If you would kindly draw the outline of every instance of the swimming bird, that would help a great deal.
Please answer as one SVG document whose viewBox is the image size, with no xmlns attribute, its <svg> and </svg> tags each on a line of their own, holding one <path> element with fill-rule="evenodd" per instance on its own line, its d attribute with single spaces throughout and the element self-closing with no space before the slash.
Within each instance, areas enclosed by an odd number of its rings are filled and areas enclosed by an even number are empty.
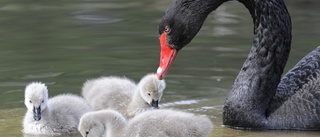
<svg viewBox="0 0 320 137">
<path fill-rule="evenodd" d="M 253 20 L 254 28 L 254 32 L 253 45 L 229 93 L 225 102 L 222 116 L 223 124 L 229 127 L 240 129 L 280 129 L 303 130 L 320 130 L 320 71 L 319 67 L 320 63 L 320 47 L 317 48 L 303 58 L 288 72 L 281 78 L 285 66 L 288 58 L 291 46 L 291 32 L 292 28 L 290 15 L 283 0 L 237 0 L 241 3 L 248 9 Z M 189 43 L 199 31 L 208 14 L 216 9 L 225 2 L 230 0 L 175 0 L 167 9 L 159 24 L 158 30 L 160 37 L 161 52 L 160 65 L 157 71 L 157 74 L 160 80 L 165 77 L 178 52 Z"/>
<path fill-rule="evenodd" d="M 149 110 L 152 108 L 157 108 L 163 94 L 164 89 L 166 88 L 166 84 L 164 80 L 159 80 L 156 75 L 156 74 L 151 73 L 146 75 L 145 75 L 139 82 L 136 89 L 135 88 L 134 94 L 128 106 L 127 105 L 126 116 L 128 117 L 132 117 L 138 114 L 139 113 Z"/>
<path fill-rule="evenodd" d="M 87 113 L 81 117 L 78 129 L 83 137 L 99 137 L 104 135 L 112 137 L 207 137 L 212 129 L 213 125 L 211 121 L 206 116 L 202 115 L 197 115 L 190 113 L 175 110 L 163 109 L 152 110 L 143 112 L 137 115 L 128 121 L 126 119 L 123 115 L 116 111 L 112 110 L 103 110 L 92 112 Z"/>
<path fill-rule="evenodd" d="M 97 110 L 106 109 L 113 109 L 118 111 L 127 117 L 132 117 L 137 114 L 146 110 L 154 108 L 158 108 L 158 104 L 161 99 L 164 90 L 166 86 L 164 80 L 159 80 L 155 74 L 151 73 L 145 75 L 140 81 L 137 85 L 131 80 L 127 78 L 114 76 L 102 77 L 95 79 L 87 80 L 84 84 L 82 90 L 82 94 L 87 101 Z"/>
<path fill-rule="evenodd" d="M 109 76 L 104 76 L 106 77 L 102 77 L 88 80 L 83 84 L 82 91 L 82 95 L 89 103 L 95 110 L 108 109 L 113 109 L 118 111 L 123 114 L 126 113 L 126 109 L 128 104 L 131 100 L 132 97 L 134 93 L 133 91 L 137 87 L 134 81 L 125 77 Z"/>
<path fill-rule="evenodd" d="M 32 82 L 26 86 L 25 91 L 25 100 L 24 102 L 27 108 L 27 111 L 23 120 L 23 131 L 25 134 L 48 135 L 76 134 L 78 133 L 77 129 L 79 122 L 80 117 L 85 113 L 93 110 L 88 103 L 81 97 L 76 95 L 68 94 L 61 94 L 48 99 L 48 91 L 47 87 L 44 83 L 38 82 Z"/>
</svg>

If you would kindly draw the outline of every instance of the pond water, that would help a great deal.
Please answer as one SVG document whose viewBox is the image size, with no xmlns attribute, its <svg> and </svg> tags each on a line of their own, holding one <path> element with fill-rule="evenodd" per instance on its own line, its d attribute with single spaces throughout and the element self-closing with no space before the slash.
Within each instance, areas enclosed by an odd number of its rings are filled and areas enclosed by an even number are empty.
<svg viewBox="0 0 320 137">
<path fill-rule="evenodd" d="M 48 85 L 50 96 L 68 92 L 80 95 L 80 90 L 84 81 L 91 78 L 110 75 L 125 76 L 138 82 L 141 77 L 150 72 L 155 72 L 158 66 L 160 48 L 158 39 L 157 26 L 166 8 L 173 0 L 159 0 L 155 1 L 145 0 L 132 1 L 128 0 L 80 0 L 70 1 L 58 0 L 50 1 L 46 0 L 37 1 L 1 0 L 0 5 L 0 97 L 0 136 L 9 137 L 21 137 L 21 123 L 26 109 L 23 103 L 25 85 L 33 81 L 42 81 Z M 265 137 L 278 136 L 282 137 L 293 136 L 319 136 L 320 132 L 286 131 L 246 131 L 230 129 L 222 126 L 221 114 L 225 98 L 230 89 L 237 74 L 251 47 L 253 25 L 249 14 L 244 6 L 234 1 L 225 4 L 209 16 L 198 35 L 178 56 L 166 78 L 167 87 L 161 102 L 161 107 L 168 108 L 174 108 L 185 111 L 208 115 L 215 125 L 211 137 L 220 136 L 228 137 L 239 136 L 258 136 Z M 285 72 L 293 66 L 306 54 L 320 45 L 320 9 L 318 0 L 286 0 L 287 6 L 292 18 L 293 26 L 293 38 L 291 54 Z"/>
</svg>

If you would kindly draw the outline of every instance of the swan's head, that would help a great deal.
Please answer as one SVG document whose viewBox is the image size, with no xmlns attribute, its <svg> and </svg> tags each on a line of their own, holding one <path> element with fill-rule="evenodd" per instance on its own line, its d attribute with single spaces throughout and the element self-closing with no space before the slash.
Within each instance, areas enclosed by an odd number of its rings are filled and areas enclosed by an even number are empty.
<svg viewBox="0 0 320 137">
<path fill-rule="evenodd" d="M 83 115 L 80 119 L 80 121 L 78 126 L 78 130 L 83 137 L 102 137 L 105 132 L 105 127 L 103 123 L 103 122 L 106 122 L 98 118 L 104 116 L 99 116 L 99 111 L 94 111 L 96 112 L 89 112 Z"/>
<path fill-rule="evenodd" d="M 139 90 L 142 97 L 149 105 L 155 108 L 158 108 L 158 104 L 160 101 L 163 94 L 163 90 L 165 89 L 166 85 L 164 80 L 159 80 L 156 75 L 157 74 L 147 74 L 147 75 L 143 77 L 140 81 L 138 85 Z"/>
<path fill-rule="evenodd" d="M 28 84 L 25 89 L 25 100 L 24 102 L 28 110 L 34 114 L 34 120 L 38 121 L 41 120 L 41 112 L 47 107 L 48 95 L 48 90 L 46 85 L 40 82 L 33 82 L 29 84 Z"/>
<path fill-rule="evenodd" d="M 209 13 L 208 7 L 209 1 L 197 0 L 177 0 L 171 4 L 167 9 L 163 17 L 162 18 L 158 27 L 158 31 L 160 38 L 161 53 L 160 56 L 160 63 L 159 67 L 157 71 L 157 75 L 159 79 L 163 79 L 168 72 L 170 67 L 172 64 L 179 50 L 186 46 L 194 38 L 201 28 L 204 21 Z"/>
</svg>

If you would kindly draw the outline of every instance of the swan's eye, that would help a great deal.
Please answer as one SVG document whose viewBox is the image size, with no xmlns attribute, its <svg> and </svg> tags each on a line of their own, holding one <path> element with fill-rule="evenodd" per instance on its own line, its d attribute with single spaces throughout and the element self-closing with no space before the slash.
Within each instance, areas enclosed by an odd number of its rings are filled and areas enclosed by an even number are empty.
<svg viewBox="0 0 320 137">
<path fill-rule="evenodd" d="M 148 93 L 149 96 L 151 96 L 151 93 Z"/>
<path fill-rule="evenodd" d="M 167 25 L 164 30 L 165 33 L 170 33 L 171 30 L 170 29 Z"/>
<path fill-rule="evenodd" d="M 44 101 L 45 100 L 42 100 L 42 104 Z"/>
<path fill-rule="evenodd" d="M 31 99 L 30 101 L 29 99 L 29 103 L 32 103 Z"/>
<path fill-rule="evenodd" d="M 89 133 L 89 131 L 86 131 L 86 135 L 90 134 Z"/>
</svg>

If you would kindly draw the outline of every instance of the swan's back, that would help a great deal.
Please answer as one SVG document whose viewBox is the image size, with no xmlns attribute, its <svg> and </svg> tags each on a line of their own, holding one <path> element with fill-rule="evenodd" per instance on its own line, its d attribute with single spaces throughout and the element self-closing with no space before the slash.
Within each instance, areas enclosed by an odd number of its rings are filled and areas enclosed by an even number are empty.
<svg viewBox="0 0 320 137">
<path fill-rule="evenodd" d="M 133 91 L 136 87 L 136 84 L 131 80 L 124 77 L 108 76 L 110 77 L 102 77 L 95 79 L 87 80 L 84 84 L 82 90 L 82 94 L 83 96 L 89 103 L 92 106 L 97 110 L 104 109 L 112 109 L 120 111 L 123 114 L 125 111 L 125 109 L 130 101 L 132 96 L 133 96 Z"/>
<path fill-rule="evenodd" d="M 270 106 L 267 112 L 268 112 L 271 127 L 278 127 L 278 126 L 289 129 L 308 129 L 312 130 L 315 127 L 320 127 L 320 108 L 320 47 L 318 47 L 303 58 L 281 79 L 274 97 L 272 98 Z M 292 125 L 296 125 L 295 127 Z"/>
<path fill-rule="evenodd" d="M 134 137 L 135 136 L 144 136 L 161 137 L 165 136 L 172 137 L 205 137 L 209 136 L 211 129 L 212 131 L 213 125 L 211 121 L 210 121 L 208 117 L 201 115 L 197 115 L 190 113 L 172 110 L 168 110 L 162 109 L 164 110 L 152 110 L 141 113 L 129 121 L 128 125 L 127 125 L 125 130 L 126 136 Z"/>
</svg>

